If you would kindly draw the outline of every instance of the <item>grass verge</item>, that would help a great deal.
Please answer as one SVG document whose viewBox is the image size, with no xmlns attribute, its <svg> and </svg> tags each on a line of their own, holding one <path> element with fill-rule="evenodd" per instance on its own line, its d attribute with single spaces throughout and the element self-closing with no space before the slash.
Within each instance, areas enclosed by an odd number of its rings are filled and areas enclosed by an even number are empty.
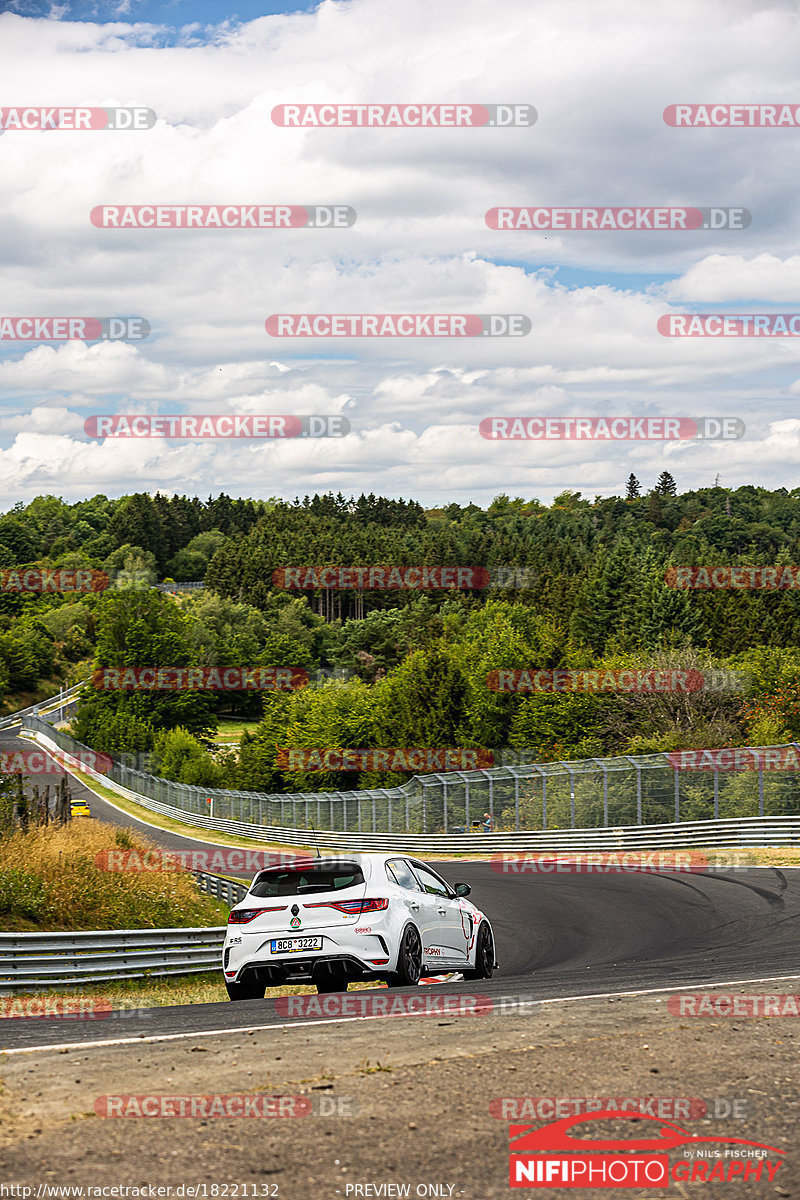
<svg viewBox="0 0 800 1200">
<path fill-rule="evenodd" d="M 145 852 L 156 844 L 139 834 L 94 820 L 78 819 L 63 827 L 35 828 L 0 839 L 0 920 L 5 931 L 22 932 L 217 926 L 227 924 L 228 908 L 198 890 L 194 877 L 189 871 L 129 872 L 102 869 L 106 852 L 127 849 Z"/>
</svg>

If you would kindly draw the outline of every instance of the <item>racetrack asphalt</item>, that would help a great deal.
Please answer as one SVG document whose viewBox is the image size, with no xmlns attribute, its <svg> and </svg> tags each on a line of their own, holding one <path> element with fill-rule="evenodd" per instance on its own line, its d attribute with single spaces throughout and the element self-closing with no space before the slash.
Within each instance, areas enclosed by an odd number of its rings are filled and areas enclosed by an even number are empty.
<svg viewBox="0 0 800 1200">
<path fill-rule="evenodd" d="M 523 997 L 530 1004 L 554 999 L 718 984 L 761 978 L 789 977 L 800 972 L 800 872 L 793 868 L 751 867 L 707 873 L 503 874 L 498 863 L 448 860 L 436 864 L 437 870 L 451 883 L 467 882 L 472 888 L 471 900 L 489 917 L 495 932 L 499 970 L 491 981 L 443 983 L 436 988 L 441 994 L 479 993 L 492 997 Z M 88 1042 L 105 1039 L 174 1036 L 251 1026 L 271 1026 L 302 1019 L 281 1016 L 269 996 L 262 1000 L 146 1009 L 122 1020 L 69 1022 L 69 1042 Z M 138 829 L 159 844 L 172 849 L 209 849 L 209 843 L 161 830 L 129 816 L 73 781 L 73 795 L 86 794 L 97 819 Z M 64 1021 L 3 1021 L 2 1045 L 6 1050 L 65 1042 Z M 29 749 L 31 744 L 6 732 L 0 739 L 0 749 Z"/>
<path fill-rule="evenodd" d="M 796 1138 L 800 1109 L 796 1064 L 800 1043 L 796 1018 L 691 1020 L 676 1014 L 667 997 L 680 989 L 776 994 L 799 991 L 800 877 L 795 869 L 753 868 L 704 874 L 502 874 L 489 862 L 449 860 L 436 867 L 451 883 L 470 882 L 473 901 L 489 915 L 495 929 L 500 970 L 492 980 L 318 998 L 326 1002 L 366 997 L 433 1001 L 429 1017 L 286 1016 L 273 999 L 141 1010 L 100 1020 L 31 1019 L 1 1021 L 0 1178 L 37 1187 L 79 1185 L 74 1191 L 39 1194 L 81 1197 L 127 1194 L 119 1186 L 162 1187 L 161 1196 L 211 1198 L 278 1197 L 282 1200 L 342 1200 L 404 1195 L 474 1200 L 500 1200 L 508 1195 L 509 1122 L 497 1108 L 507 1097 L 654 1097 L 702 1097 L 707 1117 L 678 1123 L 703 1136 L 743 1137 L 775 1145 L 786 1158 L 776 1179 L 733 1180 L 726 1188 L 676 1183 L 667 1190 L 604 1188 L 605 1197 L 798 1196 Z M 102 1095 L 200 1096 L 263 1093 L 303 1097 L 312 1106 L 310 1120 L 248 1122 L 198 1119 L 105 1120 L 95 1114 Z M 210 843 L 158 830 L 88 793 L 96 818 L 136 828 L 170 849 L 208 849 Z M 462 1004 L 480 996 L 479 1021 L 434 1008 L 438 1002 Z M 553 1117 L 543 1112 L 517 1118 L 540 1123 Z M 577 1188 L 575 1198 L 597 1196 L 597 1189 Z M 5 734 L 3 748 L 23 747 Z M 565 1193 L 539 1187 L 542 1198 Z"/>
</svg>

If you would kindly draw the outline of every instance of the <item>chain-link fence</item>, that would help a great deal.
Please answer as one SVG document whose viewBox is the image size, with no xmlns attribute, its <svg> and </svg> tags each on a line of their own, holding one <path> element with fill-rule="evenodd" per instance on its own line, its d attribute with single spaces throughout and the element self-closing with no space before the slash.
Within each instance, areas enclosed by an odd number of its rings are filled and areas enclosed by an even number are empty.
<svg viewBox="0 0 800 1200">
<path fill-rule="evenodd" d="M 666 754 L 599 758 L 570 762 L 531 763 L 465 772 L 450 772 L 413 777 L 402 787 L 343 792 L 270 794 L 205 788 L 172 782 L 114 761 L 109 778 L 133 792 L 189 813 L 259 825 L 355 833 L 426 834 L 473 832 L 482 828 L 488 812 L 494 831 L 613 827 L 756 816 L 782 816 L 800 813 L 800 769 L 785 769 L 787 763 L 800 764 L 800 747 L 738 749 L 739 769 L 688 769 Z M 40 717 L 24 716 L 23 727 L 44 734 L 70 755 L 85 756 L 88 749 Z"/>
</svg>

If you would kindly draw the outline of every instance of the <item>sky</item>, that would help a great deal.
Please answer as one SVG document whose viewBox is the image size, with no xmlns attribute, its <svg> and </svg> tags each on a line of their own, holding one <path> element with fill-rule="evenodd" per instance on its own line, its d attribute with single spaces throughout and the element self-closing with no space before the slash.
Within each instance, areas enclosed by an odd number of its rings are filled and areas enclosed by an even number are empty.
<svg viewBox="0 0 800 1200">
<path fill-rule="evenodd" d="M 681 491 L 708 486 L 798 487 L 800 337 L 662 337 L 658 319 L 671 314 L 800 314 L 797 179 L 800 128 L 671 127 L 662 115 L 669 104 L 789 104 L 800 113 L 800 17 L 795 0 L 669 0 L 495 0 L 324 0 L 322 4 L 132 0 L 0 1 L 0 70 L 3 82 L 0 162 L 0 510 L 47 492 L 75 499 L 140 492 L 292 498 L 319 491 L 412 497 L 427 505 L 487 503 L 500 493 L 548 502 L 566 488 L 587 497 L 621 495 L 632 472 L 646 492 L 667 469 Z M 112 415 L 340 415 L 350 423 L 347 436 L 314 439 L 96 438 L 84 432 L 87 418 Z M 286 127 L 272 120 L 275 106 L 364 103 L 533 105 L 535 124 L 478 128 Z M 276 337 L 264 328 L 270 314 L 520 314 L 531 331 L 520 337 Z M 140 205 L 350 206 L 356 222 L 337 228 L 111 228 L 91 223 L 92 209 Z M 480 421 L 495 418 L 735 418 L 745 433 L 735 440 L 487 440 Z M 751 219 L 744 229 L 497 229 L 485 220 L 490 208 L 745 208 Z M 61 107 L 152 110 L 147 129 L 13 129 L 7 112 Z M 36 340 L 21 339 L 17 317 L 144 318 L 151 330 L 146 340 L 54 340 L 47 325 Z"/>
</svg>

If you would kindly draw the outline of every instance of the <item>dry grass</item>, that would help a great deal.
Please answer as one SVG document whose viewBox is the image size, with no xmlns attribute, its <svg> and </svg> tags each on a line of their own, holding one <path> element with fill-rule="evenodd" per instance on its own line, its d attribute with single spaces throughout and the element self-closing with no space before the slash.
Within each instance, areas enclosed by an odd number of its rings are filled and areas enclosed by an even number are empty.
<svg viewBox="0 0 800 1200">
<path fill-rule="evenodd" d="M 66 992 L 64 988 L 14 993 L 14 999 L 23 1003 L 27 996 L 47 995 L 52 999 L 60 995 L 73 1005 L 82 999 L 89 1003 L 108 1002 L 113 1009 L 129 1010 L 143 1008 L 229 1002 L 221 971 L 188 976 L 153 978 L 146 980 L 122 980 L 111 983 L 98 983 L 90 994 L 85 987 Z M 307 994 L 316 995 L 316 986 L 310 985 L 284 985 L 267 989 L 266 997 Z M 355 982 L 350 984 L 350 991 L 379 988 L 386 985 L 376 982 Z"/>
<path fill-rule="evenodd" d="M 124 847 L 144 851 L 155 845 L 143 836 L 95 820 L 77 819 L 66 827 L 35 829 L 0 840 L 0 922 L 5 930 L 12 931 L 148 928 L 220 925 L 226 924 L 228 909 L 200 892 L 190 872 L 110 872 L 95 865 L 100 852 Z"/>
</svg>

